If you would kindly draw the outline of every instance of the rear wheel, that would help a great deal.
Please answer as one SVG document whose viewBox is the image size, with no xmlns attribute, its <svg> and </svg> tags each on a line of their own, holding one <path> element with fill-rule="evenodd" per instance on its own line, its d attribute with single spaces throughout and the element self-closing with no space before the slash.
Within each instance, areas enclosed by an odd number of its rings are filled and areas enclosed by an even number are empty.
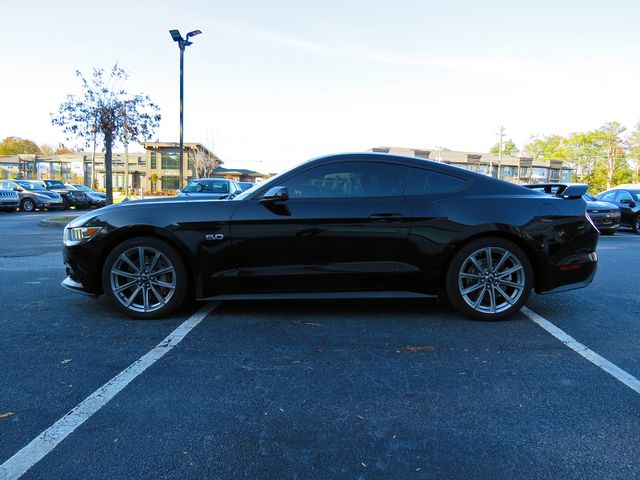
<svg viewBox="0 0 640 480">
<path fill-rule="evenodd" d="M 507 318 L 520 309 L 527 302 L 533 282 L 533 273 L 530 261 L 522 249 L 510 241 L 502 238 L 493 237 L 476 240 L 463 247 L 453 258 L 447 271 L 446 280 L 446 290 L 450 301 L 458 311 L 471 318 L 481 320 L 499 320 Z"/>
<path fill-rule="evenodd" d="M 640 214 L 636 215 L 634 219 L 633 218 L 632 227 L 634 232 L 640 234 Z"/>
<path fill-rule="evenodd" d="M 135 318 L 148 319 L 166 316 L 180 307 L 186 297 L 188 280 L 184 262 L 171 246 L 160 240 L 148 237 L 141 237 L 125 241 L 114 249 L 108 256 L 103 267 L 102 282 L 105 293 L 116 306 L 126 314 Z"/>
<path fill-rule="evenodd" d="M 21 210 L 27 212 L 31 212 L 35 210 L 35 204 L 32 199 L 27 198 L 22 201 L 20 208 Z"/>
</svg>

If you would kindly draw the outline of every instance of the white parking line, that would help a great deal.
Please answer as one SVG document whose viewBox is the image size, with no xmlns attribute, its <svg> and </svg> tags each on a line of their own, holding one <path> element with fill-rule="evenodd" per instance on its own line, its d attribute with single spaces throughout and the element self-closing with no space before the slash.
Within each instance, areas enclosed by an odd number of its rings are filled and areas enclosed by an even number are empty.
<svg viewBox="0 0 640 480">
<path fill-rule="evenodd" d="M 640 380 L 618 367 L 590 349 L 550 322 L 526 307 L 523 307 L 521 312 L 531 320 L 577 353 L 615 378 L 636 392 L 640 394 Z"/>
<path fill-rule="evenodd" d="M 220 302 L 213 302 L 206 305 L 179 326 L 161 342 L 151 350 L 90 395 L 83 401 L 39 435 L 32 441 L 0 466 L 0 479 L 5 480 L 17 479 L 43 458 L 76 429 L 106 404 L 132 381 L 172 349 L 213 310 L 218 306 Z"/>
</svg>

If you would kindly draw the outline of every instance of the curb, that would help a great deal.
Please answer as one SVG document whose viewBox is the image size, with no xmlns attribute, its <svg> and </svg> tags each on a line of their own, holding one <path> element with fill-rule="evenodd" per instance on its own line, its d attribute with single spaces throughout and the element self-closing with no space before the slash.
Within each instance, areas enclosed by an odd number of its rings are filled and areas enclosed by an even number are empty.
<svg viewBox="0 0 640 480">
<path fill-rule="evenodd" d="M 68 223 L 72 221 L 73 220 L 58 220 L 54 219 L 50 219 L 40 220 L 39 225 L 43 227 L 56 228 L 64 228 Z"/>
</svg>

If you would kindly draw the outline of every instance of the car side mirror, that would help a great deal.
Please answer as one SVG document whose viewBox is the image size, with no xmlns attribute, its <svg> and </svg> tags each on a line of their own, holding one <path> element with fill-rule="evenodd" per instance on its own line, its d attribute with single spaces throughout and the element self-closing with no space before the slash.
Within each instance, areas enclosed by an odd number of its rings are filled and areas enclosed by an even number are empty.
<svg viewBox="0 0 640 480">
<path fill-rule="evenodd" d="M 19 187 L 14 187 L 13 190 L 17 192 L 22 192 L 23 190 L 23 188 Z"/>
<path fill-rule="evenodd" d="M 622 204 L 628 205 L 630 207 L 635 207 L 635 203 L 633 200 L 624 198 L 626 199 L 621 199 L 620 202 Z"/>
<path fill-rule="evenodd" d="M 289 196 L 287 187 L 283 186 L 276 186 L 268 190 L 265 194 L 260 200 L 261 203 L 284 202 L 288 200 Z"/>
</svg>

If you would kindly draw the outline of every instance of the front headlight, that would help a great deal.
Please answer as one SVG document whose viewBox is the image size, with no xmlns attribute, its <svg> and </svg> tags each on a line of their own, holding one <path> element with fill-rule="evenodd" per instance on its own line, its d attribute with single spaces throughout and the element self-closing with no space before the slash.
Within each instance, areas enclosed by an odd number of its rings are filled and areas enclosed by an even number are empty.
<svg viewBox="0 0 640 480">
<path fill-rule="evenodd" d="M 87 242 L 102 230 L 102 227 L 65 227 L 63 238 L 63 242 L 65 246 L 72 246 Z"/>
</svg>

